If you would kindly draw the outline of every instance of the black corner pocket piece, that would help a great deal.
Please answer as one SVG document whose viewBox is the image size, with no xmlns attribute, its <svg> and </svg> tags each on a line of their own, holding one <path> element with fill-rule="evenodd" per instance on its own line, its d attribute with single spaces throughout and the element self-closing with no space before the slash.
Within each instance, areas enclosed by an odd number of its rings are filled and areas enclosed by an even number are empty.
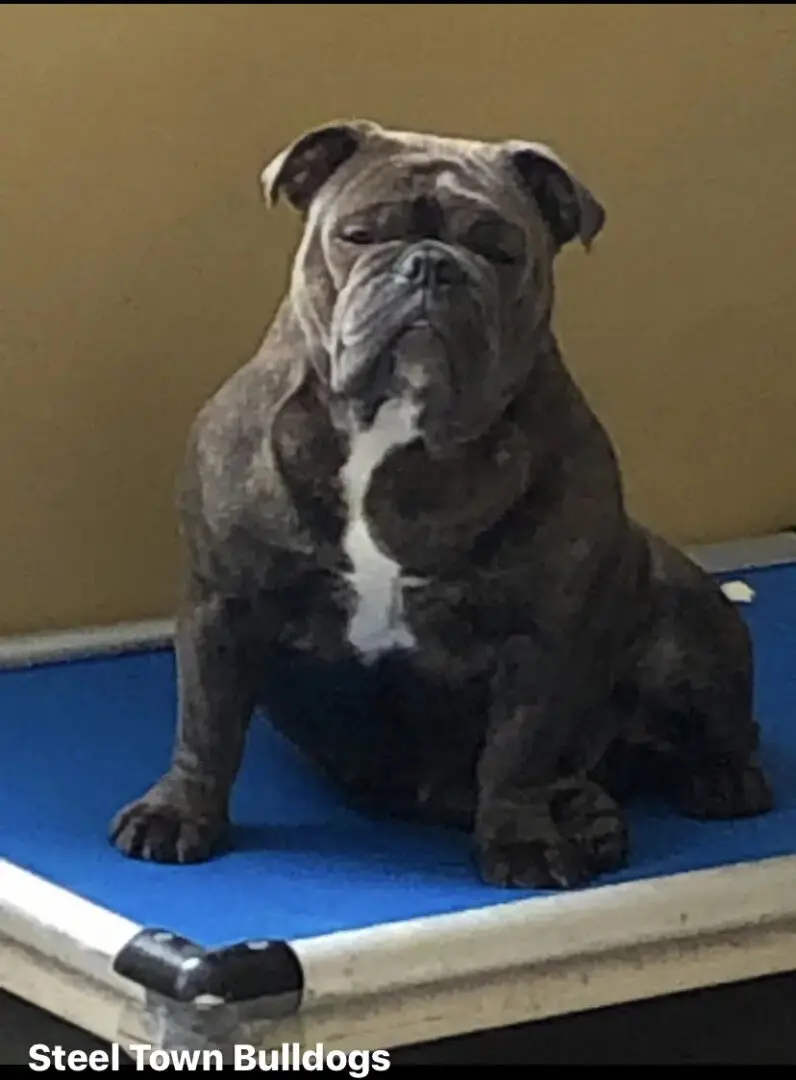
<svg viewBox="0 0 796 1080">
<path fill-rule="evenodd" d="M 303 970 L 296 954 L 288 943 L 281 941 L 250 941 L 216 949 L 206 949 L 174 933 L 160 929 L 145 929 L 134 936 L 118 953 L 113 964 L 114 972 L 154 992 L 181 1003 L 216 1004 L 241 1002 L 257 998 L 294 997 L 298 1008 L 304 984 Z"/>
</svg>

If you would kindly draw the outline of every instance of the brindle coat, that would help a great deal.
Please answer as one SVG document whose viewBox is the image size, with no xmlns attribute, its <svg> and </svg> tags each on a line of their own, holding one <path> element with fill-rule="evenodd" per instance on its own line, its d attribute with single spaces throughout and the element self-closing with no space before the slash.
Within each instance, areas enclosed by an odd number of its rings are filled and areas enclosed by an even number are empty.
<svg viewBox="0 0 796 1080">
<path fill-rule="evenodd" d="M 350 123 L 312 131 L 279 156 L 263 174 L 268 198 L 285 197 L 306 219 L 289 291 L 258 354 L 217 392 L 193 426 L 180 492 L 180 517 L 188 555 L 188 579 L 178 619 L 179 722 L 172 766 L 147 794 L 118 813 L 111 830 L 116 844 L 131 857 L 184 862 L 206 859 L 222 843 L 250 716 L 257 707 L 364 810 L 451 824 L 472 831 L 476 861 L 484 880 L 501 885 L 570 887 L 623 864 L 629 852 L 620 781 L 642 746 L 655 755 L 657 776 L 683 813 L 709 819 L 764 813 L 773 800 L 756 758 L 758 734 L 752 707 L 752 654 L 745 624 L 713 580 L 680 552 L 629 519 L 612 442 L 562 362 L 552 327 L 554 259 L 575 237 L 590 245 L 606 217 L 598 201 L 546 147 L 522 143 L 492 144 L 386 131 L 370 123 Z M 389 454 L 373 475 L 363 506 L 370 535 L 409 581 L 399 598 L 414 647 L 363 658 L 347 635 L 355 602 L 344 542 L 347 510 L 339 480 L 350 449 L 387 400 L 411 393 L 423 406 L 417 439 Z"/>
</svg>

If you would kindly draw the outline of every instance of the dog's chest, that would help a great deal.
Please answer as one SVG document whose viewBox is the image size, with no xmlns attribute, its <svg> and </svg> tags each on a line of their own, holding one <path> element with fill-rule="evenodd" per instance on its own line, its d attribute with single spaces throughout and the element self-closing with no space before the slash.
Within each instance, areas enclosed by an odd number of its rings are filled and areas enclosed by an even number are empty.
<svg viewBox="0 0 796 1080">
<path fill-rule="evenodd" d="M 371 662 L 394 649 L 411 650 L 417 643 L 406 621 L 404 609 L 404 590 L 424 584 L 422 579 L 405 575 L 400 565 L 379 547 L 365 512 L 366 497 L 375 472 L 391 451 L 412 441 L 417 435 L 416 410 L 406 402 L 389 401 L 382 406 L 370 428 L 352 436 L 347 460 L 340 473 L 346 516 L 343 546 L 352 568 L 346 576 L 354 595 L 354 605 L 347 627 L 347 640 L 365 662 Z"/>
</svg>

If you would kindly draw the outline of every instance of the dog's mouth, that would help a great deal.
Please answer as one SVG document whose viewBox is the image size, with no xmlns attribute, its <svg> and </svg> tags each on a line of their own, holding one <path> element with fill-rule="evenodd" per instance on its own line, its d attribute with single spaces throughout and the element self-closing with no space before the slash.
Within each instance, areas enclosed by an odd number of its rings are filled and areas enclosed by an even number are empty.
<svg viewBox="0 0 796 1080">
<path fill-rule="evenodd" d="M 347 389 L 346 395 L 354 404 L 359 425 L 364 428 L 370 428 L 383 405 L 393 396 L 394 364 L 392 350 L 388 347 L 380 353 L 365 375 L 360 374 Z"/>
<path fill-rule="evenodd" d="M 420 316 L 396 331 L 370 361 L 338 374 L 348 375 L 333 381 L 332 390 L 337 398 L 349 402 L 354 408 L 359 422 L 366 427 L 371 426 L 383 405 L 390 400 L 404 400 L 416 406 L 420 425 L 434 400 L 444 395 L 449 397 L 453 388 L 453 371 L 448 359 L 448 347 L 443 337 L 426 318 Z"/>
</svg>

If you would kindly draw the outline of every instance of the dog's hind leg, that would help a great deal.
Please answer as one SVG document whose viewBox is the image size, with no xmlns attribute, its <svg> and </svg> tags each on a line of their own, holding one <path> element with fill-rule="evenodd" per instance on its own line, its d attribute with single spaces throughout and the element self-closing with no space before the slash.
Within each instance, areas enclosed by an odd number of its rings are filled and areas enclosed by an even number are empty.
<svg viewBox="0 0 796 1080">
<path fill-rule="evenodd" d="M 749 631 L 736 608 L 707 574 L 676 550 L 662 544 L 656 549 L 657 574 L 653 594 L 653 615 L 648 627 L 647 643 L 638 656 L 634 674 L 641 708 L 658 728 L 662 741 L 671 744 L 673 772 L 679 809 L 688 816 L 705 819 L 748 817 L 766 813 L 774 805 L 771 790 L 758 760 L 759 730 L 753 710 L 753 653 Z"/>
</svg>

